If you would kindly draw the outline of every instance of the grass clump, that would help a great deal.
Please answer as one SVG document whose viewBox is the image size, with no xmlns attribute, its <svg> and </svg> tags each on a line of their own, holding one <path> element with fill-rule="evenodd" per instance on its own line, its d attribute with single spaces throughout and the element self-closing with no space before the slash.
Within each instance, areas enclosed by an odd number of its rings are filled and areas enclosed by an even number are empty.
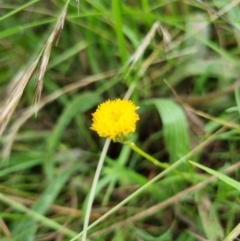
<svg viewBox="0 0 240 241">
<path fill-rule="evenodd" d="M 237 240 L 239 233 L 239 137 L 239 105 L 240 101 L 239 56 L 240 33 L 239 28 L 239 4 L 232 1 L 166 1 L 162 3 L 155 1 L 80 1 L 18 1 L 0 3 L 0 49 L 0 141 L 1 145 L 0 196 L 0 240 L 12 240 L 73 240 L 133 240 L 192 241 L 197 240 L 224 241 Z M 99 104 L 110 99 L 130 99 L 139 107 L 138 114 L 140 118 L 135 131 L 129 139 L 123 141 L 126 145 L 102 139 L 91 130 L 92 116 Z M 88 232 L 83 231 L 84 221 L 88 214 L 89 219 Z M 98 169 L 95 190 L 91 186 Z"/>
</svg>

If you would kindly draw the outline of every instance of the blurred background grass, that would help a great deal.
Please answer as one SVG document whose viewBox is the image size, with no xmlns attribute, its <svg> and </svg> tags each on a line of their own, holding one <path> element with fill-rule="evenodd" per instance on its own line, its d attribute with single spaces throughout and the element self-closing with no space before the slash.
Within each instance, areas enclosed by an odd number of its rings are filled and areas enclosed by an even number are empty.
<svg viewBox="0 0 240 241">
<path fill-rule="evenodd" d="M 212 241 L 236 239 L 239 232 L 240 202 L 238 189 L 191 165 L 187 160 L 192 160 L 239 181 L 239 125 L 240 81 L 239 77 L 240 13 L 239 1 L 213 0 L 203 2 L 194 0 L 182 1 L 167 1 L 135 0 L 123 1 L 89 0 L 81 1 L 79 12 L 76 1 L 38 1 L 9 0 L 0 2 L 0 130 L 3 134 L 0 140 L 2 151 L 2 160 L 0 174 L 0 240 L 32 241 L 37 240 L 54 240 L 59 241 L 73 239 L 82 229 L 87 200 L 95 171 L 104 141 L 89 129 L 91 122 L 91 114 L 101 102 L 108 99 L 122 98 L 127 94 L 140 108 L 138 112 L 141 118 L 136 133 L 132 138 L 143 150 L 161 161 L 172 164 L 187 154 L 185 161 L 177 170 L 150 185 L 114 212 L 110 210 L 163 171 L 148 162 L 125 146 L 117 143 L 111 143 L 99 183 L 91 217 L 91 224 L 107 213 L 107 217 L 90 229 L 88 235 L 89 240 L 103 241 L 107 240 L 182 241 L 207 240 Z"/>
</svg>

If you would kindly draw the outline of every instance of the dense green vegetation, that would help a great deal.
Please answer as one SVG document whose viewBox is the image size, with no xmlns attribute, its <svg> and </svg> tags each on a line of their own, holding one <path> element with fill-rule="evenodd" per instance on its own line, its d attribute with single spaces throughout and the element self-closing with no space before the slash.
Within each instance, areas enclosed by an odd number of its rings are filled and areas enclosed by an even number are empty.
<svg viewBox="0 0 240 241">
<path fill-rule="evenodd" d="M 109 146 L 95 193 L 87 239 L 97 241 L 193 241 L 197 240 L 222 241 L 237 240 L 240 229 L 239 169 L 240 165 L 239 138 L 240 88 L 240 13 L 239 1 L 219 0 L 202 1 L 194 0 L 183 1 L 119 0 L 80 0 L 79 11 L 77 2 L 72 0 L 33 1 L 11 0 L 0 2 L 0 140 L 1 147 L 0 192 L 0 241 L 40 241 L 51 240 L 58 241 L 81 240 L 85 214 L 95 173 L 105 141 L 91 130 L 92 114 L 100 103 L 109 99 L 128 98 L 141 108 L 137 111 L 140 117 L 136 130 L 131 139 L 137 146 L 156 159 L 169 165 L 166 169 L 153 164 L 123 144 L 113 142 Z"/>
</svg>

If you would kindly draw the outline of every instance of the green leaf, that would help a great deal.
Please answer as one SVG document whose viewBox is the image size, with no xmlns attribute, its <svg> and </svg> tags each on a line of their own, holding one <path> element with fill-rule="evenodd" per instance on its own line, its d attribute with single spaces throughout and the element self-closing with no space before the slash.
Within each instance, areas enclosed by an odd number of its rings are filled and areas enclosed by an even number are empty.
<svg viewBox="0 0 240 241">
<path fill-rule="evenodd" d="M 67 126 L 74 117 L 80 113 L 82 113 L 88 110 L 94 106 L 101 101 L 101 97 L 95 93 L 92 93 L 88 92 L 76 97 L 73 101 L 68 103 L 65 109 L 59 119 L 53 131 L 48 140 L 47 153 L 46 152 L 47 155 L 44 164 L 44 169 L 46 177 L 50 180 L 55 177 L 54 176 L 54 167 L 52 161 L 51 163 L 51 158 L 54 152 L 55 147 L 56 148 L 60 141 L 62 134 Z"/>
<path fill-rule="evenodd" d="M 227 236 L 223 241 L 231 241 L 238 237 L 239 236 L 240 224 L 240 222 Z"/>
<path fill-rule="evenodd" d="M 73 165 L 67 170 L 65 170 L 60 174 L 50 183 L 46 189 L 40 196 L 31 208 L 31 209 L 39 214 L 40 214 L 44 215 L 52 204 L 66 183 L 76 170 L 77 170 L 75 165 Z M 37 221 L 33 218 L 27 218 L 23 220 L 19 220 L 12 226 L 15 226 L 12 233 L 13 237 L 15 237 L 14 241 L 22 241 L 20 240 L 28 241 L 32 241 L 36 240 L 35 234 L 37 229 Z M 47 226 L 48 226 L 46 222 L 45 224 Z"/>
<path fill-rule="evenodd" d="M 49 159 L 52 154 L 57 146 L 64 131 L 67 126 L 71 121 L 77 114 L 82 113 L 88 110 L 96 105 L 101 101 L 101 97 L 95 93 L 92 93 L 88 92 L 76 97 L 72 102 L 68 103 L 68 104 L 63 112 L 63 113 L 58 120 L 53 131 L 48 140 L 47 154 Z"/>
<path fill-rule="evenodd" d="M 143 102 L 143 104 L 154 104 L 158 111 L 162 121 L 163 127 L 163 135 L 165 144 L 170 156 L 171 164 L 177 160 L 188 153 L 190 145 L 189 142 L 188 125 L 185 113 L 181 106 L 180 106 L 172 100 L 168 99 L 154 99 L 147 101 Z"/>
<path fill-rule="evenodd" d="M 217 177 L 221 180 L 227 184 L 240 191 L 240 183 L 233 179 L 227 176 L 226 175 L 207 167 L 192 161 L 188 161 L 193 165 L 196 166 L 201 169 L 204 170 L 209 173 Z"/>
</svg>

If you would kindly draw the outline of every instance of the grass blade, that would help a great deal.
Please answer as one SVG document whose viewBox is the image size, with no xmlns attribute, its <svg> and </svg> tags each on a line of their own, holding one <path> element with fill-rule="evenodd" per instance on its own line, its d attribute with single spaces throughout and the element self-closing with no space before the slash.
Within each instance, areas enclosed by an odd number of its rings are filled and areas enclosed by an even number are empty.
<svg viewBox="0 0 240 241">
<path fill-rule="evenodd" d="M 240 191 L 240 182 L 238 182 L 235 180 L 219 172 L 207 167 L 195 162 L 191 161 L 189 161 L 191 164 L 207 172 L 212 175 L 216 176 L 217 177 L 221 180 L 227 184 Z"/>
<path fill-rule="evenodd" d="M 48 186 L 46 189 L 34 204 L 31 209 L 35 212 L 42 215 L 46 214 L 46 213 L 50 206 L 54 201 L 66 183 L 76 170 L 77 170 L 75 165 L 73 164 L 71 167 L 66 170 L 62 171 L 62 173 L 57 176 Z M 17 221 L 14 226 L 15 226 L 14 230 L 13 231 L 13 236 L 17 237 L 16 240 L 19 240 L 32 241 L 36 240 L 35 235 L 35 234 L 37 230 L 37 223 L 35 219 L 30 218 L 22 221 Z"/>
</svg>

